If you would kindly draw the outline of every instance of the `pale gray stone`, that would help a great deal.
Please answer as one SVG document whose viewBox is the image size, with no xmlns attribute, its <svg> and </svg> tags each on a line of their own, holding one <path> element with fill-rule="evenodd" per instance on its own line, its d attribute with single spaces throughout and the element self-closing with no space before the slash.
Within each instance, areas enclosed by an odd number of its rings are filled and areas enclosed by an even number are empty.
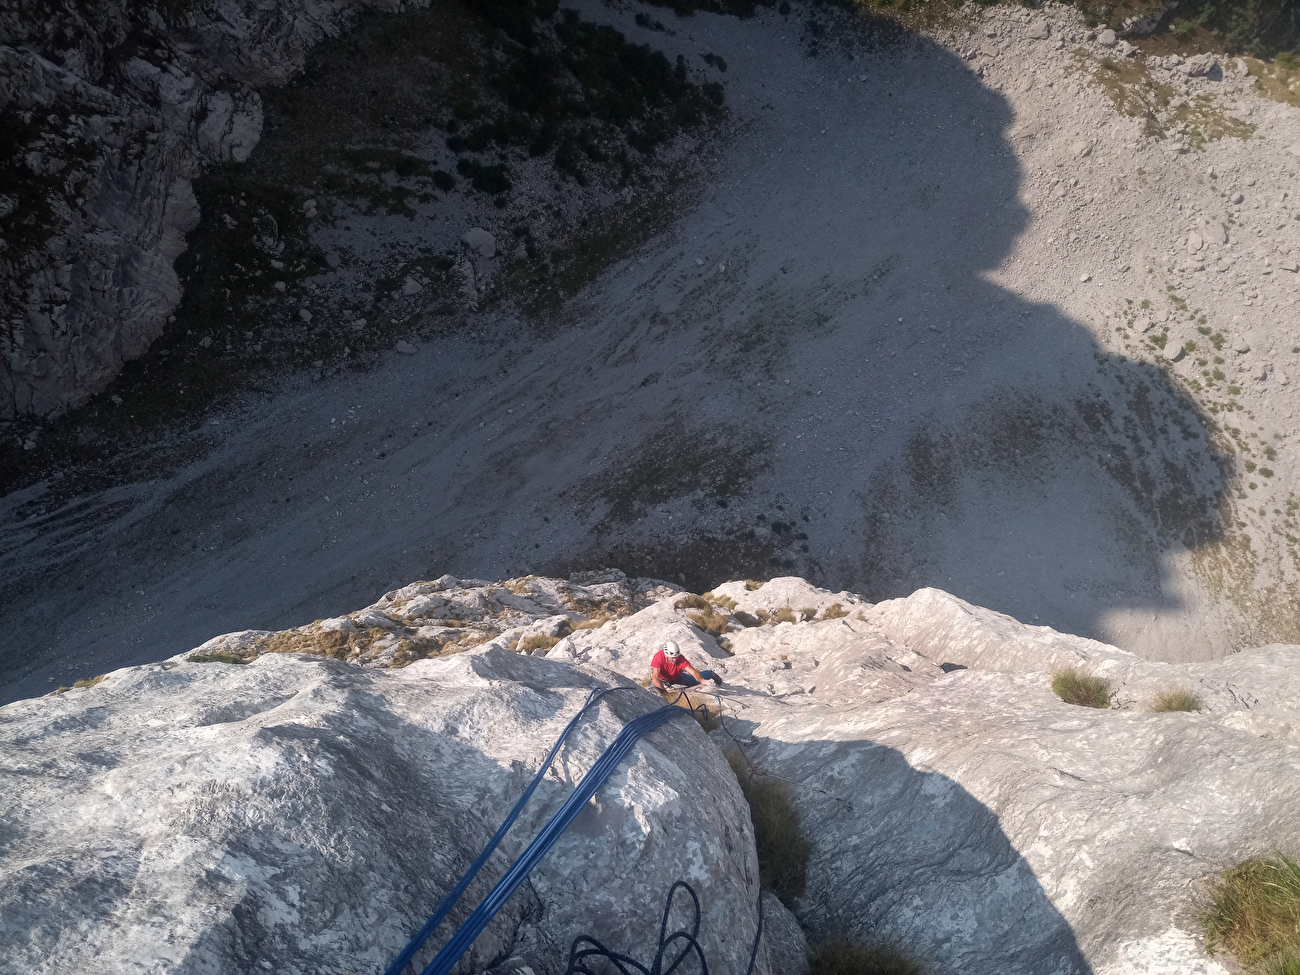
<svg viewBox="0 0 1300 975">
<path fill-rule="evenodd" d="M 496 241 L 492 234 L 482 228 L 475 227 L 468 230 L 463 234 L 461 239 L 467 248 L 485 258 L 491 258 L 495 256 L 496 248 Z"/>
<path fill-rule="evenodd" d="M 326 658 L 269 654 L 246 666 L 183 660 L 118 671 L 95 686 L 0 708 L 0 819 L 5 825 L 0 894 L 0 952 L 14 971 L 256 971 L 263 961 L 284 972 L 382 971 L 482 848 L 592 687 L 611 683 L 554 662 L 490 649 L 416 663 L 398 671 L 368 671 Z M 493 959 L 526 952 L 544 972 L 562 972 L 572 938 L 584 933 L 648 963 L 657 943 L 662 905 L 674 880 L 690 881 L 703 904 L 700 937 L 712 969 L 743 972 L 757 926 L 758 874 L 748 810 L 731 770 L 693 719 L 683 716 L 642 740 L 479 939 L 461 970 L 480 972 Z M 463 920 L 628 720 L 662 704 L 656 696 L 637 688 L 609 696 L 576 730 L 530 805 L 452 917 Z M 800 947 L 780 943 L 797 931 L 775 914 L 757 970 L 774 975 L 767 953 L 785 958 Z M 418 971 L 449 936 L 447 925 L 416 960 Z"/>
</svg>

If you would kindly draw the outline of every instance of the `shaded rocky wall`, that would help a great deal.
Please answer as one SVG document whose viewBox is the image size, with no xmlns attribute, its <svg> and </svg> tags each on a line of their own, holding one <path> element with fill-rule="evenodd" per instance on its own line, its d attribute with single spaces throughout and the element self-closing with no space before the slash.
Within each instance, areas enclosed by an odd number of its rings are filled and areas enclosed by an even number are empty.
<svg viewBox="0 0 1300 975">
<path fill-rule="evenodd" d="M 0 423 L 22 414 L 49 416 L 84 404 L 159 335 L 180 300 L 181 288 L 173 266 L 200 214 L 190 181 L 207 165 L 246 160 L 259 138 L 263 121 L 258 87 L 283 84 L 302 68 L 308 53 L 322 38 L 339 34 L 360 10 L 399 11 L 402 0 L 293 0 L 272 4 L 175 0 L 147 3 L 31 0 L 0 9 Z"/>
</svg>

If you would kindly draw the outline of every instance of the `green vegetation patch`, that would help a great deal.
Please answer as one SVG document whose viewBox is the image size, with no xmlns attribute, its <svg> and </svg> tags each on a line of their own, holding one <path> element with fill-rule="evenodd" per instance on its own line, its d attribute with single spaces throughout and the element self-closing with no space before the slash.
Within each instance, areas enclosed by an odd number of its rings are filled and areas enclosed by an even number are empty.
<svg viewBox="0 0 1300 975">
<path fill-rule="evenodd" d="M 1051 688 L 1066 704 L 1095 708 L 1109 708 L 1113 694 L 1113 688 L 1109 681 L 1078 666 L 1069 666 L 1053 671 Z"/>
<path fill-rule="evenodd" d="M 756 773 L 738 749 L 731 749 L 727 756 L 750 808 L 762 888 L 773 893 L 788 906 L 805 891 L 807 864 L 813 845 L 804 835 L 799 815 L 791 801 L 789 787 L 784 781 Z"/>
<path fill-rule="evenodd" d="M 215 651 L 200 652 L 191 654 L 186 658 L 188 662 L 197 663 L 218 663 L 242 665 L 251 662 L 238 654 L 230 651 L 214 650 Z"/>
<path fill-rule="evenodd" d="M 857 942 L 842 938 L 823 941 L 812 948 L 809 956 L 811 975 L 924 975 L 925 970 L 918 961 L 905 951 L 894 946 Z"/>
<path fill-rule="evenodd" d="M 1225 948 L 1262 975 L 1293 975 L 1300 970 L 1300 862 L 1280 852 L 1270 859 L 1253 859 L 1223 872 L 1209 908 L 1202 917 L 1210 949 Z"/>
<path fill-rule="evenodd" d="M 609 506 L 608 518 L 627 523 L 641 516 L 648 508 L 699 491 L 719 503 L 739 495 L 750 481 L 771 466 L 771 442 L 756 435 L 718 428 L 689 432 L 682 421 L 671 421 L 615 460 L 601 473 L 585 481 L 579 490 L 587 498 L 604 500 Z"/>
</svg>

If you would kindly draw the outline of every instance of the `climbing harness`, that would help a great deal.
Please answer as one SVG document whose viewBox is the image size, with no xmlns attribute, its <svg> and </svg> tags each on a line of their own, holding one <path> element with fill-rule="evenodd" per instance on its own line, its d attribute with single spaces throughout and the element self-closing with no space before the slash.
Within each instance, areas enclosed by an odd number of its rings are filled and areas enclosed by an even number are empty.
<svg viewBox="0 0 1300 975">
<path fill-rule="evenodd" d="M 696 707 L 682 708 L 672 702 L 628 722 L 525 850 L 420 975 L 446 975 L 554 844 L 639 739 L 677 716 L 695 713 Z M 593 690 L 581 710 L 570 720 L 511 812 L 473 863 L 392 963 L 384 975 L 400 975 L 469 886 L 519 816 L 561 748 L 564 741 L 585 714 L 607 693 L 635 689 L 628 686 Z M 684 960 L 693 945 L 707 975 L 707 967 L 695 937 L 698 932 L 698 900 L 690 887 L 680 882 L 695 902 L 696 919 L 692 932 L 676 932 L 665 940 L 669 909 L 678 884 L 671 888 L 662 926 L 660 951 L 652 969 L 645 969 L 624 956 L 617 956 L 648 975 L 668 975 Z M 660 969 L 664 950 L 677 940 L 686 940 L 686 945 L 668 970 Z M 588 954 L 575 959 L 571 956 L 571 972 L 586 971 L 572 967 Z M 750 965 L 752 970 L 758 942 L 757 935 Z M 575 951 L 585 935 L 574 941 Z M 761 936 L 761 899 L 759 932 Z"/>
</svg>

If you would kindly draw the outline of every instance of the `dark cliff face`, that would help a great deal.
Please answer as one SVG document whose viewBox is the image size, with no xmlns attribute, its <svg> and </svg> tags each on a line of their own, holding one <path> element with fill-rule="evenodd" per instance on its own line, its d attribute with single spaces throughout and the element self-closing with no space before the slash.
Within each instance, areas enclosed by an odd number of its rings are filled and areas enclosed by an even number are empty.
<svg viewBox="0 0 1300 975">
<path fill-rule="evenodd" d="M 261 134 L 262 116 L 258 87 L 283 83 L 301 68 L 309 50 L 324 36 L 336 34 L 362 9 L 389 9 L 394 4 L 311 0 L 263 7 L 170 0 L 149 4 L 28 1 L 0 12 L 0 309 L 0 423 L 20 415 L 51 416 L 86 403 L 160 335 L 182 292 L 172 264 L 200 217 L 190 182 L 207 164 L 245 160 Z"/>
</svg>

